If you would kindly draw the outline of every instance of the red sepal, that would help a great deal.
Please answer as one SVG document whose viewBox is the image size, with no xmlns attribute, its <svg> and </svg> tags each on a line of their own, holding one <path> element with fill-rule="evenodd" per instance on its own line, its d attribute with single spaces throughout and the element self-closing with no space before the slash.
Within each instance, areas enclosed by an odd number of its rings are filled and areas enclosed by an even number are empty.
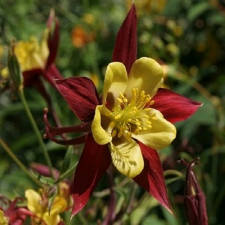
<svg viewBox="0 0 225 225">
<path fill-rule="evenodd" d="M 17 207 L 17 202 L 22 200 L 22 198 L 17 198 L 13 201 L 9 201 L 9 205 L 8 209 L 5 210 L 5 214 L 9 219 L 9 224 L 12 225 L 20 225 L 24 224 L 24 220 L 25 221 L 27 216 L 33 216 L 33 213 L 29 211 L 25 208 L 20 207 L 22 208 Z"/>
<path fill-rule="evenodd" d="M 60 73 L 57 68 L 54 64 L 52 64 L 43 71 L 43 76 L 54 88 L 58 88 L 56 87 L 56 83 L 55 83 L 57 79 L 64 79 L 64 78 Z"/>
<path fill-rule="evenodd" d="M 141 174 L 134 178 L 135 182 L 136 182 L 145 189 L 155 198 L 159 201 L 161 205 L 165 207 L 171 214 L 173 212 L 172 211 L 170 203 L 168 198 L 167 191 L 163 174 L 163 171 L 161 163 L 157 152 L 154 150 L 139 142 L 139 145 L 141 149 L 144 159 L 145 165 L 143 170 Z"/>
<path fill-rule="evenodd" d="M 78 77 L 76 78 L 71 78 L 59 80 L 56 81 L 57 88 L 66 101 L 69 105 L 71 109 L 80 120 L 85 121 L 91 121 L 93 118 L 95 111 L 96 106 L 100 104 L 96 89 L 93 83 L 89 78 L 83 77 Z"/>
<path fill-rule="evenodd" d="M 40 79 L 40 75 L 44 74 L 43 73 L 42 69 L 31 69 L 33 70 L 28 70 L 23 72 L 23 85 L 26 87 L 32 86 L 33 84 L 37 82 L 37 79 Z"/>
<path fill-rule="evenodd" d="M 60 225 L 64 225 L 66 224 L 62 221 L 61 221 L 57 224 Z"/>
<path fill-rule="evenodd" d="M 71 190 L 72 195 L 74 203 L 72 214 L 73 215 L 77 214 L 87 203 L 92 192 L 98 182 L 105 172 L 109 166 L 111 161 L 110 153 L 106 145 L 98 145 L 94 140 L 90 133 L 87 137 L 85 146 L 78 165 L 75 173 L 74 180 Z"/>
<path fill-rule="evenodd" d="M 196 112 L 197 110 L 202 104 L 198 102 L 192 100 L 178 94 L 170 90 L 166 89 L 160 88 L 157 93 L 154 97 L 153 99 L 155 102 L 151 107 L 156 109 L 160 111 L 164 116 L 167 120 L 173 123 L 185 120 L 186 119 Z"/>
<path fill-rule="evenodd" d="M 54 11 L 51 11 L 49 17 L 48 21 L 47 22 L 47 26 L 50 30 L 48 40 L 49 55 L 47 60 L 46 67 L 46 68 L 54 63 L 57 55 L 59 43 L 60 36 L 59 33 L 59 23 L 57 19 L 55 16 Z M 51 32 L 51 28 L 54 21 L 55 22 L 54 27 L 54 28 L 53 32 Z"/>
<path fill-rule="evenodd" d="M 137 56 L 137 21 L 135 5 L 133 4 L 129 12 L 120 29 L 117 35 L 115 44 L 114 48 L 112 61 L 116 61 L 121 62 L 125 65 L 128 72 L 129 72 L 131 67 Z"/>
</svg>

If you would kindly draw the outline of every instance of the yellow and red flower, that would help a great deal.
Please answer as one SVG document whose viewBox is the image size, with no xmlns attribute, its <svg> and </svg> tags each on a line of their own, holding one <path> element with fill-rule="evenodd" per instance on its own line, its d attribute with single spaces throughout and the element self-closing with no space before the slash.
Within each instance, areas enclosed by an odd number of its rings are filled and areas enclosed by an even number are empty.
<svg viewBox="0 0 225 225">
<path fill-rule="evenodd" d="M 51 111 L 56 124 L 58 125 L 59 121 L 53 109 L 52 105 L 51 98 L 44 85 L 42 78 L 48 82 L 56 89 L 55 80 L 58 79 L 63 79 L 63 77 L 60 73 L 55 65 L 55 61 L 58 49 L 59 41 L 59 24 L 57 19 L 55 16 L 54 11 L 51 11 L 47 22 L 47 27 L 40 42 L 34 37 L 27 41 L 18 41 L 13 44 L 13 53 L 17 59 L 23 76 L 23 87 L 32 87 L 36 89 L 40 93 L 47 103 L 48 106 Z"/>
<path fill-rule="evenodd" d="M 38 89 L 42 93 L 44 88 L 42 82 L 41 84 L 40 76 L 43 76 L 51 85 L 55 86 L 54 79 L 62 79 L 61 75 L 54 64 L 57 53 L 59 41 L 59 24 L 57 19 L 56 19 L 53 11 L 51 11 L 47 23 L 47 27 L 43 34 L 41 41 L 39 42 L 36 37 L 32 37 L 27 41 L 18 41 L 13 44 L 13 49 L 14 53 L 18 60 L 21 70 L 23 74 L 23 86 L 32 86 Z M 52 32 L 53 23 L 54 23 L 54 28 Z"/>
<path fill-rule="evenodd" d="M 32 214 L 32 224 L 36 225 L 58 225 L 65 224 L 61 221 L 60 214 L 61 213 L 62 213 L 68 209 L 69 195 L 69 187 L 67 183 L 62 182 L 60 183 L 59 184 L 59 189 L 58 194 L 54 197 L 53 201 L 49 206 L 49 200 L 47 194 L 43 190 L 39 192 L 41 193 L 34 191 L 36 190 L 30 189 L 26 190 L 25 194 L 27 201 L 27 207 L 30 211 Z"/>
<path fill-rule="evenodd" d="M 46 125 L 46 133 L 49 138 L 57 143 L 66 144 L 76 144 L 85 142 L 85 146 L 75 173 L 74 180 L 71 190 L 74 203 L 73 214 L 78 213 L 86 204 L 94 188 L 111 163 L 116 167 L 119 172 L 131 178 L 150 193 L 166 208 L 170 211 L 172 211 L 167 194 L 161 163 L 157 151 L 158 150 L 167 146 L 172 142 L 176 135 L 176 129 L 173 123 L 184 120 L 193 114 L 201 104 L 188 99 L 173 92 L 167 89 L 159 88 L 163 82 L 163 68 L 153 59 L 144 57 L 136 60 L 137 51 L 136 22 L 137 24 L 135 6 L 133 5 L 119 31 L 117 37 L 113 54 L 113 62 L 108 65 L 106 72 L 102 98 L 98 96 L 96 89 L 92 81 L 85 77 L 62 79 L 56 82 L 57 88 L 75 114 L 83 122 L 77 126 L 57 128 L 51 127 L 47 119 L 47 113 L 45 112 L 44 118 Z M 64 140 L 56 139 L 55 136 L 65 133 L 72 132 L 80 132 L 84 132 L 84 136 L 71 140 Z"/>
</svg>

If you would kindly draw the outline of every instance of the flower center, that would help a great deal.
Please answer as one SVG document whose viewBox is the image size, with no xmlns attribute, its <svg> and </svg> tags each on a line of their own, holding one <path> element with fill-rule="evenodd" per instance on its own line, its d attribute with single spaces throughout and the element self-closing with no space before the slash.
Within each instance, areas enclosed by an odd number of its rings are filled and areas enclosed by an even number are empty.
<svg viewBox="0 0 225 225">
<path fill-rule="evenodd" d="M 151 109 L 147 107 L 154 103 L 150 96 L 146 94 L 144 90 L 141 91 L 135 87 L 132 91 L 132 95 L 129 101 L 122 93 L 116 100 L 115 106 L 113 107 L 111 116 L 112 120 L 109 126 L 109 130 L 114 138 L 116 136 L 119 138 L 123 136 L 126 138 L 130 138 L 132 133 L 138 134 L 139 133 L 151 129 L 152 125 L 151 120 L 154 119 L 154 115 L 151 113 Z"/>
</svg>

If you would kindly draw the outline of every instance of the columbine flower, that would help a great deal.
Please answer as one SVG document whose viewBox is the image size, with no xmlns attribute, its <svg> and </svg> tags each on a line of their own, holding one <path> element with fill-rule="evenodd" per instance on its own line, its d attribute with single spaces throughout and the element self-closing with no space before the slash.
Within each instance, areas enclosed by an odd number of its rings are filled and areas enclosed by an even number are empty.
<svg viewBox="0 0 225 225">
<path fill-rule="evenodd" d="M 61 219 L 59 214 L 65 211 L 68 207 L 68 198 L 69 188 L 67 184 L 65 183 L 60 183 L 59 186 L 59 193 L 55 196 L 53 201 L 51 205 L 49 205 L 48 197 L 47 196 L 45 192 L 39 193 L 31 189 L 26 190 L 25 195 L 27 199 L 27 206 L 29 210 L 33 213 L 32 220 L 33 224 L 54 225 L 58 225 L 62 223 Z"/>
<path fill-rule="evenodd" d="M 108 144 L 114 166 L 123 174 L 131 178 L 135 177 L 141 173 L 144 167 L 144 162 L 138 141 L 153 149 L 161 149 L 169 145 L 176 136 L 176 129 L 173 124 L 164 119 L 163 115 L 157 110 L 151 107 L 154 103 L 153 97 L 163 81 L 163 71 L 160 65 L 152 59 L 148 58 L 142 58 L 135 61 L 131 68 L 129 75 L 128 75 L 125 67 L 122 63 L 116 62 L 109 64 L 106 71 L 103 93 L 103 104 L 96 107 L 95 114 L 91 127 L 93 136 L 95 142 L 101 145 Z"/>
<path fill-rule="evenodd" d="M 171 212 L 171 207 L 168 198 L 161 163 L 158 154 L 154 149 L 160 149 L 170 144 L 176 135 L 176 129 L 172 123 L 184 120 L 194 113 L 201 104 L 197 103 L 166 89 L 159 88 L 163 81 L 163 71 L 161 66 L 155 61 L 149 58 L 143 58 L 136 60 L 137 47 L 136 26 L 136 16 L 134 5 L 129 12 L 117 35 L 116 42 L 113 54 L 113 63 L 109 64 L 106 71 L 102 99 L 100 100 L 93 82 L 89 79 L 84 77 L 63 79 L 56 82 L 59 91 L 75 114 L 83 123 L 77 126 L 56 128 L 50 126 L 47 119 L 47 111 L 45 111 L 44 119 L 46 126 L 46 133 L 49 138 L 57 143 L 66 144 L 77 144 L 85 142 L 85 146 L 75 173 L 74 180 L 71 190 L 74 202 L 73 214 L 78 213 L 86 204 L 94 188 L 111 163 L 122 173 L 131 178 L 150 193 L 166 208 Z M 64 140 L 56 139 L 55 136 L 65 133 L 72 132 L 82 132 L 86 132 L 84 136 L 71 140 Z"/>
<path fill-rule="evenodd" d="M 196 163 L 196 160 L 191 161 L 188 165 L 187 163 L 186 181 L 186 185 L 185 200 L 184 199 L 188 220 L 190 225 L 208 225 L 208 218 L 207 213 L 205 196 L 200 186 L 194 173 L 193 168 Z"/>
<path fill-rule="evenodd" d="M 53 11 L 51 11 L 49 18 L 47 22 L 47 27 L 43 34 L 42 40 L 39 42 L 36 37 L 32 37 L 27 41 L 20 41 L 13 43 L 14 54 L 15 54 L 17 58 L 20 65 L 20 68 L 23 73 L 24 81 L 24 86 L 32 86 L 36 88 L 41 92 L 44 87 L 40 80 L 40 75 L 42 76 L 49 82 L 54 86 L 54 79 L 58 79 L 62 77 L 54 64 L 57 52 L 59 40 L 59 25 L 57 19 L 56 19 Z M 53 31 L 51 30 L 53 26 L 53 22 L 55 22 L 55 26 Z"/>
<path fill-rule="evenodd" d="M 40 42 L 33 36 L 29 41 L 20 41 L 13 43 L 12 48 L 12 55 L 15 56 L 19 64 L 20 69 L 22 73 L 23 77 L 22 87 L 32 87 L 36 89 L 42 96 L 45 100 L 48 106 L 51 111 L 56 124 L 58 125 L 59 121 L 53 109 L 51 98 L 46 89 L 41 78 L 42 77 L 47 81 L 56 89 L 55 79 L 62 79 L 62 76 L 56 67 L 54 63 L 56 58 L 58 48 L 59 38 L 59 24 L 57 19 L 55 18 L 54 11 L 51 11 L 47 23 L 47 28 L 44 33 L 43 38 Z"/>
</svg>

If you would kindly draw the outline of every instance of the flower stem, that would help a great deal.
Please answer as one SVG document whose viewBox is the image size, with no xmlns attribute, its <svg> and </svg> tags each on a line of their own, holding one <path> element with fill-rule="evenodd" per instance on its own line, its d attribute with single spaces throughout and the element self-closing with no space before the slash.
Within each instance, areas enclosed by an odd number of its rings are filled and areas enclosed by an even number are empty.
<svg viewBox="0 0 225 225">
<path fill-rule="evenodd" d="M 170 170 L 166 170 L 164 173 L 164 176 L 175 175 L 173 176 L 182 177 L 185 176 L 180 172 L 176 170 L 168 169 Z"/>
<path fill-rule="evenodd" d="M 56 182 L 54 183 L 58 183 L 66 178 L 71 175 L 72 172 L 74 172 L 74 170 L 76 167 L 78 163 L 75 163 L 74 165 L 62 174 L 60 176 Z"/>
<path fill-rule="evenodd" d="M 19 95 L 22 102 L 27 115 L 29 119 L 33 129 L 38 139 L 40 146 L 42 150 L 47 164 L 49 168 L 51 174 L 54 179 L 54 177 L 52 168 L 52 164 L 49 156 L 45 145 L 44 143 L 41 135 L 37 125 L 34 119 L 27 103 L 26 99 L 24 95 L 23 89 L 20 89 L 19 91 Z"/>
<path fill-rule="evenodd" d="M 12 151 L 6 143 L 1 139 L 0 140 L 0 144 L 2 147 L 8 154 L 16 164 L 20 167 L 22 171 L 32 179 L 34 183 L 35 183 L 39 186 L 42 187 L 42 185 L 40 181 L 28 171 L 28 170 L 24 165 L 17 157 Z"/>
<path fill-rule="evenodd" d="M 116 200 L 116 196 L 114 188 L 113 173 L 112 166 L 110 169 L 109 167 L 108 173 L 110 189 L 110 198 L 108 208 L 108 212 L 102 224 L 103 225 L 105 225 L 112 224 L 114 220 L 116 215 L 115 216 Z"/>
</svg>

